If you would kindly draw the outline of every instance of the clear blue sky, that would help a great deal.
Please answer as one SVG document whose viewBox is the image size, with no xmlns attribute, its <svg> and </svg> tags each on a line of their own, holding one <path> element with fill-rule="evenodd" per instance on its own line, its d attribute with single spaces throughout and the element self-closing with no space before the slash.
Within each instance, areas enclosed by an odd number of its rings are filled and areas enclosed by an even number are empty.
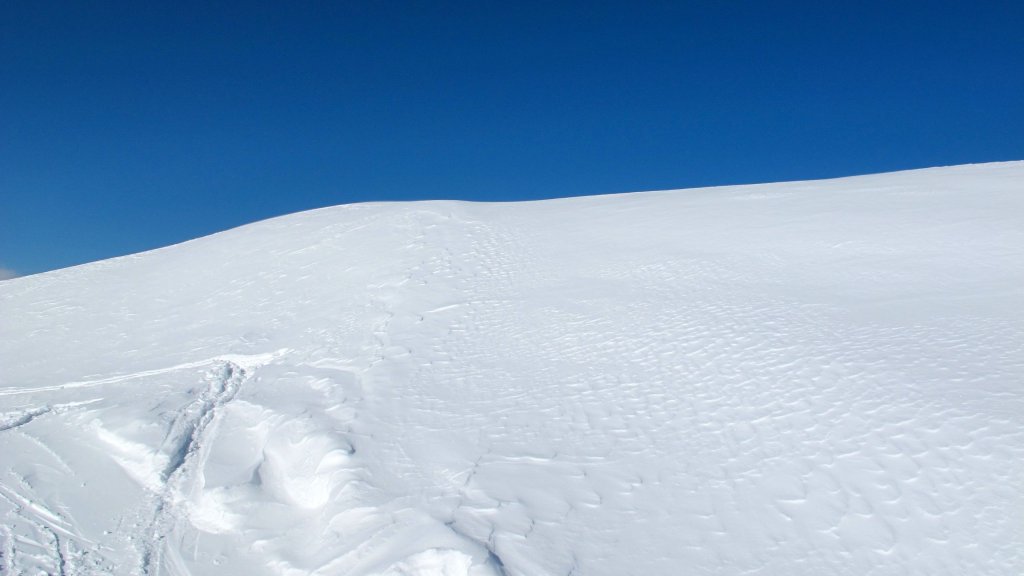
<svg viewBox="0 0 1024 576">
<path fill-rule="evenodd" d="M 123 2 L 3 2 L 0 6 L 0 267 L 31 273 L 166 245 L 267 217 L 322 206 L 359 201 L 434 198 L 505 200 L 827 177 L 973 162 L 1024 159 L 1024 1 L 942 2 L 718 2 Z"/>
</svg>

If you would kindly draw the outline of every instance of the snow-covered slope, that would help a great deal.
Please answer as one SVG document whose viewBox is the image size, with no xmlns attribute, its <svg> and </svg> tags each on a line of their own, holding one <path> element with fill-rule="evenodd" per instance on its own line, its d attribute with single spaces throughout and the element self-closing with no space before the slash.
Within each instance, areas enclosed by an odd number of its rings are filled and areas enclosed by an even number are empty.
<svg viewBox="0 0 1024 576">
<path fill-rule="evenodd" d="M 1024 558 L 1024 162 L 925 170 L 836 180 L 593 197 L 513 204 L 434 202 L 340 206 L 269 220 L 161 250 L 0 283 L 0 572 L 82 574 L 676 575 L 681 574 L 1023 574 Z"/>
</svg>

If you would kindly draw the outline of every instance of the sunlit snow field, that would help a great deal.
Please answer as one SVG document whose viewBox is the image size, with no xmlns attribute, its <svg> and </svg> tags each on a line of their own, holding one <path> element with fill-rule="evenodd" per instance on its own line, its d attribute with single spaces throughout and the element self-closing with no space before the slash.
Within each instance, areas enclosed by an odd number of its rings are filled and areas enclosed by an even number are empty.
<svg viewBox="0 0 1024 576">
<path fill-rule="evenodd" d="M 1024 575 L 1024 161 L 817 181 L 495 204 L 438 201 L 347 205 L 280 217 L 164 249 L 0 283 L 0 574 L 257 575 L 261 574 L 510 575 Z"/>
</svg>

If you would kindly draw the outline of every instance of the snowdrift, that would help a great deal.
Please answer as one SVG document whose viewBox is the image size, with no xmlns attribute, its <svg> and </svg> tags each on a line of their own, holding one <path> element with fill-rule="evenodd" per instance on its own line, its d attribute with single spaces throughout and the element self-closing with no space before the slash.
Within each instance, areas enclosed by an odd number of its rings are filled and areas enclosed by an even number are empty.
<svg viewBox="0 0 1024 576">
<path fill-rule="evenodd" d="M 1024 161 L 817 181 L 495 204 L 428 202 L 347 205 L 290 215 L 143 254 L 0 282 L 0 572 L 70 574 L 380 574 L 384 575 L 999 574 L 1024 572 Z"/>
</svg>

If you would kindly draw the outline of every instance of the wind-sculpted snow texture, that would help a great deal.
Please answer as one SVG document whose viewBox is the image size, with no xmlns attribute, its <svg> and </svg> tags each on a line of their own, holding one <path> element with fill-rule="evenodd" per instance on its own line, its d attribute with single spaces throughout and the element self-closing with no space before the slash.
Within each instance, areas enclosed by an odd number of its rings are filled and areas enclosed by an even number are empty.
<svg viewBox="0 0 1024 576">
<path fill-rule="evenodd" d="M 0 573 L 9 574 L 258 575 L 262 574 L 503 575 L 1024 575 L 1024 163 L 1003 163 L 810 182 L 605 196 L 513 204 L 434 202 L 340 206 L 265 221 L 169 248 L 0 283 Z"/>
</svg>

